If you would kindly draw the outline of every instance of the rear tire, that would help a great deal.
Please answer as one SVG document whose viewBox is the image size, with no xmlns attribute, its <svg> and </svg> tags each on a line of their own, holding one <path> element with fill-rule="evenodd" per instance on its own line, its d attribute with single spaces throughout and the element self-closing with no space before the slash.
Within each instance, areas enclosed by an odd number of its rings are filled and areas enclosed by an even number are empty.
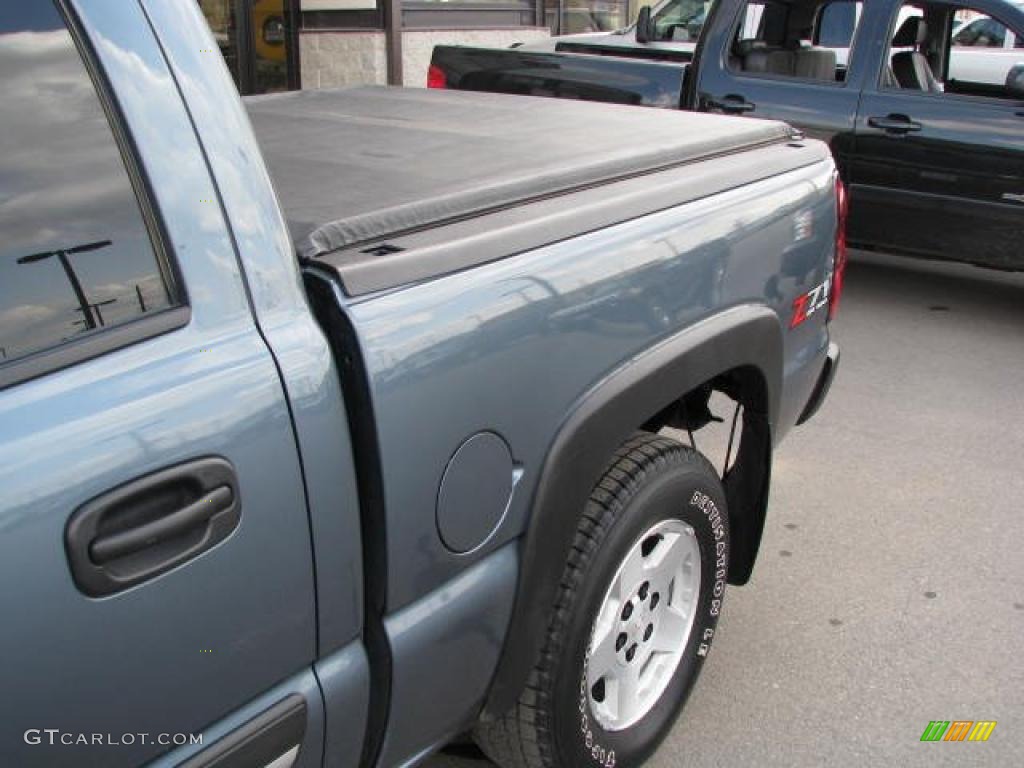
<svg viewBox="0 0 1024 768">
<path fill-rule="evenodd" d="M 561 581 L 543 650 L 516 705 L 503 718 L 478 724 L 473 735 L 484 752 L 503 768 L 627 768 L 642 764 L 664 739 L 697 678 L 711 642 L 720 610 L 728 565 L 729 535 L 724 493 L 714 468 L 700 453 L 673 440 L 649 433 L 637 433 L 618 450 L 593 491 L 582 515 Z"/>
</svg>

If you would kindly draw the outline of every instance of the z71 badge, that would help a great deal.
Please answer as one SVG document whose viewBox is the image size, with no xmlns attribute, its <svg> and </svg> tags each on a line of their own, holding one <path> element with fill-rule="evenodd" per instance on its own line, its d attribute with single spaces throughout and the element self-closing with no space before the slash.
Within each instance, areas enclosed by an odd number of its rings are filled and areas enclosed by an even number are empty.
<svg viewBox="0 0 1024 768">
<path fill-rule="evenodd" d="M 832 278 L 830 274 L 824 282 L 816 286 L 806 293 L 797 297 L 792 303 L 793 313 L 789 328 L 793 329 L 804 322 L 819 310 L 827 306 L 829 298 L 829 291 Z"/>
</svg>

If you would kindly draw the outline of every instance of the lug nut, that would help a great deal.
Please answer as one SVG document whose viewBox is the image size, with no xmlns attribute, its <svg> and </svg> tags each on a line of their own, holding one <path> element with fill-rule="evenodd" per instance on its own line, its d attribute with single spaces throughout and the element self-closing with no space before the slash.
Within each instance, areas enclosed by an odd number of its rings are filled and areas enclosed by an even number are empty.
<svg viewBox="0 0 1024 768">
<path fill-rule="evenodd" d="M 644 582 L 641 586 L 638 593 L 640 600 L 646 600 L 649 592 L 649 582 Z"/>
<path fill-rule="evenodd" d="M 644 633 L 643 639 L 645 642 L 650 640 L 653 633 L 654 628 L 653 623 L 648 625 Z"/>
<path fill-rule="evenodd" d="M 627 602 L 623 608 L 621 616 L 622 621 L 628 621 L 633 611 L 633 607 L 631 602 Z"/>
<path fill-rule="evenodd" d="M 632 662 L 636 654 L 637 649 L 637 645 L 634 643 L 626 652 L 626 658 L 627 662 Z"/>
<path fill-rule="evenodd" d="M 621 633 L 617 636 L 616 643 L 616 652 L 621 651 L 625 645 L 627 641 L 627 636 L 625 633 Z"/>
<path fill-rule="evenodd" d="M 652 611 L 658 604 L 660 598 L 659 593 L 656 592 L 651 595 L 651 607 Z"/>
</svg>

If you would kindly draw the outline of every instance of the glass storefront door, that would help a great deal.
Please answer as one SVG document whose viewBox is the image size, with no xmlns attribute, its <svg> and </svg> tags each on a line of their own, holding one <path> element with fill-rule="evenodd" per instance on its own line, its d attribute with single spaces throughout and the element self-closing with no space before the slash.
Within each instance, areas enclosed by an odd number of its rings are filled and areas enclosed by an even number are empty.
<svg viewBox="0 0 1024 768">
<path fill-rule="evenodd" d="M 298 78 L 295 69 L 295 53 L 292 49 L 295 12 L 293 0 L 198 0 L 229 69 L 241 93 L 245 94 L 275 92 L 298 87 Z"/>
<path fill-rule="evenodd" d="M 289 90 L 289 30 L 287 11 L 285 0 L 255 0 L 250 11 L 250 25 L 254 56 L 253 67 L 253 92 L 261 93 Z"/>
</svg>

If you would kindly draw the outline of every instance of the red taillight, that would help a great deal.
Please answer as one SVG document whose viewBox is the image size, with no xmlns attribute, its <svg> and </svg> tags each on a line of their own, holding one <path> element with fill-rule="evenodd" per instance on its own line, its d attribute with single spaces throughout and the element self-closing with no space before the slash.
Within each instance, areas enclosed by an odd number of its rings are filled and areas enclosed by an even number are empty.
<svg viewBox="0 0 1024 768">
<path fill-rule="evenodd" d="M 837 212 L 837 223 L 835 239 L 835 249 L 832 282 L 829 299 L 828 319 L 832 320 L 838 311 L 843 285 L 844 274 L 847 261 L 847 253 L 846 232 L 848 213 L 848 199 L 844 184 L 837 174 L 835 185 Z"/>
<path fill-rule="evenodd" d="M 447 88 L 447 81 L 445 73 L 437 66 L 433 64 L 431 64 L 428 69 L 427 80 L 427 88 L 442 89 Z"/>
</svg>

